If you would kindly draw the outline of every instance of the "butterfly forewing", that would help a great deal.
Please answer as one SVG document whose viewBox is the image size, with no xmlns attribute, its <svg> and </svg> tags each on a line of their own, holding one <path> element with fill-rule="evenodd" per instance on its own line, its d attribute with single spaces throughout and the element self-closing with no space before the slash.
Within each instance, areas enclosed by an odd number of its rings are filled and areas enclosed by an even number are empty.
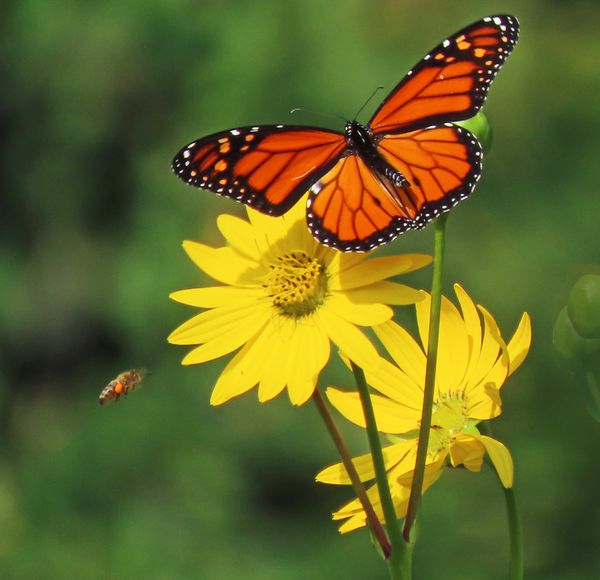
<svg viewBox="0 0 600 580">
<path fill-rule="evenodd" d="M 281 215 L 291 208 L 313 183 L 333 165 L 346 146 L 344 134 L 317 128 L 279 125 L 266 125 L 240 128 L 211 135 L 191 143 L 179 151 L 173 162 L 173 171 L 190 184 L 234 199 L 270 215 Z"/>
<path fill-rule="evenodd" d="M 370 128 L 376 133 L 399 133 L 431 125 L 466 119 L 474 115 L 482 106 L 494 77 L 506 58 L 512 51 L 518 39 L 519 25 L 517 19 L 509 15 L 488 16 L 464 28 L 438 45 L 417 64 L 395 88 L 379 107 L 370 122 Z"/>
</svg>

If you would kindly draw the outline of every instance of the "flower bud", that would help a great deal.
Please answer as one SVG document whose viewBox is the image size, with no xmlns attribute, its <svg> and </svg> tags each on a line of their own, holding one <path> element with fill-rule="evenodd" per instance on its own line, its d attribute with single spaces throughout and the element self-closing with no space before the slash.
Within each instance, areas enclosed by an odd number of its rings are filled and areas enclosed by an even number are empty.
<svg viewBox="0 0 600 580">
<path fill-rule="evenodd" d="M 492 129 L 486 115 L 480 110 L 476 115 L 468 119 L 456 123 L 469 131 L 475 135 L 481 144 L 483 149 L 484 154 L 487 154 L 491 148 L 493 137 Z"/>
<path fill-rule="evenodd" d="M 574 364 L 588 360 L 595 356 L 600 355 L 600 339 L 592 339 L 584 338 L 575 330 L 568 313 L 566 305 L 560 311 L 555 322 L 553 330 L 553 342 L 556 349 L 561 356 L 568 361 Z"/>
<path fill-rule="evenodd" d="M 575 330 L 582 337 L 588 339 L 600 339 L 600 275 L 594 274 L 587 274 L 580 277 L 573 286 L 570 292 L 568 302 L 568 314 Z"/>
</svg>

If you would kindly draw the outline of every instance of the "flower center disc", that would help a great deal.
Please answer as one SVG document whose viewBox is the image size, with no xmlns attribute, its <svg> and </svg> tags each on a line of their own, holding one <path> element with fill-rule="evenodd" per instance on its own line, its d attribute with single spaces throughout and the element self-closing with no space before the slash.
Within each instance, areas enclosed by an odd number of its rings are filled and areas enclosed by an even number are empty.
<svg viewBox="0 0 600 580">
<path fill-rule="evenodd" d="M 467 425 L 468 420 L 466 403 L 463 397 L 441 397 L 434 405 L 432 416 L 430 436 L 428 448 L 428 453 L 433 454 L 443 448 L 448 448 L 454 435 L 463 431 Z"/>
<path fill-rule="evenodd" d="M 270 264 L 270 270 L 263 285 L 263 287 L 275 306 L 285 315 L 297 318 L 311 313 L 324 302 L 327 288 L 327 279 L 324 265 L 319 261 L 311 257 L 303 251 L 293 251 L 278 257 L 274 264 Z"/>
</svg>

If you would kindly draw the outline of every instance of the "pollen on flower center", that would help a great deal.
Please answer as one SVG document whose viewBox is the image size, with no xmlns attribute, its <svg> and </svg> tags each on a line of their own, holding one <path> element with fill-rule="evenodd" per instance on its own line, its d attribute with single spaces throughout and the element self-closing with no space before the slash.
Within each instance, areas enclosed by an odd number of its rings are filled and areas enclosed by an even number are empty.
<svg viewBox="0 0 600 580">
<path fill-rule="evenodd" d="M 469 424 L 469 419 L 467 411 L 467 404 L 463 393 L 450 395 L 441 395 L 434 405 L 432 414 L 430 435 L 428 449 L 428 454 L 434 454 L 444 448 L 448 448 L 454 435 L 463 431 Z"/>
<path fill-rule="evenodd" d="M 278 256 L 275 262 L 270 265 L 270 271 L 262 285 L 267 295 L 272 299 L 273 303 L 283 314 L 297 318 L 311 313 L 324 302 L 327 292 L 327 277 L 324 264 L 318 260 L 311 257 L 303 251 L 292 251 L 283 255 Z"/>
</svg>

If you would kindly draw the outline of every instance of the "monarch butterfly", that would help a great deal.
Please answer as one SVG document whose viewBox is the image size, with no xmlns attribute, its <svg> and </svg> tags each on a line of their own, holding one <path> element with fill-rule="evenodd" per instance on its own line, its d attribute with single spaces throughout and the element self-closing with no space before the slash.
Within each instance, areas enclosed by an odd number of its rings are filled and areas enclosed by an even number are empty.
<svg viewBox="0 0 600 580">
<path fill-rule="evenodd" d="M 406 230 L 421 228 L 441 213 L 448 210 L 471 193 L 481 173 L 482 151 L 478 140 L 468 131 L 451 123 L 472 117 L 482 106 L 494 77 L 517 42 L 519 27 L 517 19 L 509 14 L 486 17 L 462 29 L 438 45 L 410 70 L 381 104 L 367 125 L 362 125 L 355 120 L 346 124 L 344 133 L 308 126 L 284 125 L 260 125 L 231 129 L 193 141 L 178 152 L 172 163 L 173 171 L 190 185 L 232 198 L 266 214 L 280 217 L 308 191 L 307 225 L 318 242 L 343 251 L 367 251 L 390 241 Z"/>
<path fill-rule="evenodd" d="M 99 402 L 101 405 L 113 399 L 116 403 L 122 394 L 127 395 L 141 384 L 144 376 L 148 372 L 143 369 L 133 369 L 121 373 L 114 379 L 108 383 L 106 387 L 101 392 L 99 398 Z"/>
</svg>

